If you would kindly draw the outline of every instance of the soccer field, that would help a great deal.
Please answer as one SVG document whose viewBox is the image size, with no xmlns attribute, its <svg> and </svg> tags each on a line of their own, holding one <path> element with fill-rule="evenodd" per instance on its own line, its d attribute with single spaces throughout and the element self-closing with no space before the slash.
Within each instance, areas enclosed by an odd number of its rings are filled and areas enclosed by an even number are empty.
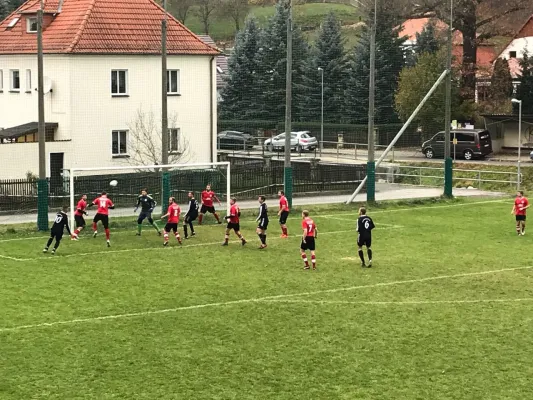
<svg viewBox="0 0 533 400">
<path fill-rule="evenodd" d="M 533 261 L 530 256 L 533 242 L 533 228 L 522 238 L 515 234 L 511 200 L 476 200 L 420 205 L 392 205 L 368 210 L 376 225 L 373 235 L 374 268 L 361 269 L 355 245 L 355 208 L 318 206 L 309 208 L 319 230 L 317 245 L 318 271 L 304 271 L 299 254 L 300 218 L 294 211 L 289 220 L 289 239 L 280 239 L 276 220 L 269 225 L 268 249 L 260 251 L 252 214 L 243 216 L 242 231 L 249 243 L 244 248 L 233 237 L 229 247 L 221 247 L 223 226 L 211 224 L 197 228 L 197 235 L 180 246 L 171 238 L 171 248 L 162 248 L 162 239 L 146 226 L 141 237 L 136 237 L 134 221 L 128 230 L 112 230 L 112 248 L 106 249 L 103 236 L 93 239 L 86 230 L 79 242 L 63 241 L 57 256 L 41 254 L 46 237 L 2 235 L 0 245 L 0 399 L 425 399 L 533 399 Z"/>
</svg>

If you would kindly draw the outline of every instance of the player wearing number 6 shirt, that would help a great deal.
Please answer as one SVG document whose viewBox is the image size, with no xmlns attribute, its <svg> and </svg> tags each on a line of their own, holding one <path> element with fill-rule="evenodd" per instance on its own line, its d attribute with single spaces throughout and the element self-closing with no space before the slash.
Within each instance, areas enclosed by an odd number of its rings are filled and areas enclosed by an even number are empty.
<svg viewBox="0 0 533 400">
<path fill-rule="evenodd" d="M 93 220 L 92 228 L 94 232 L 92 237 L 96 238 L 97 234 L 97 225 L 100 221 L 104 227 L 105 231 L 107 246 L 110 247 L 110 242 L 109 219 L 109 209 L 114 209 L 114 205 L 112 201 L 107 197 L 107 192 L 102 192 L 100 197 L 94 200 L 91 204 L 98 207 L 97 212 Z"/>
<path fill-rule="evenodd" d="M 311 259 L 313 270 L 316 270 L 315 240 L 317 236 L 318 231 L 316 226 L 314 222 L 309 216 L 309 211 L 305 210 L 302 213 L 302 225 L 303 233 L 302 240 L 300 248 L 301 252 L 301 256 L 303 260 L 305 265 L 304 269 L 309 270 L 310 268 L 307 256 L 305 251 L 309 250 L 311 254 Z"/>
<path fill-rule="evenodd" d="M 169 236 L 170 231 L 173 231 L 176 239 L 181 246 L 182 242 L 178 229 L 179 220 L 181 212 L 181 208 L 176 202 L 175 197 L 169 197 L 169 205 L 167 213 L 160 218 L 163 219 L 169 217 L 163 231 L 164 239 L 164 246 L 168 246 Z"/>
<path fill-rule="evenodd" d="M 525 236 L 526 212 L 530 205 L 527 198 L 523 196 L 523 191 L 518 191 L 517 194 L 512 211 L 512 214 L 514 214 L 516 219 L 516 230 L 518 235 Z"/>
<path fill-rule="evenodd" d="M 368 258 L 369 260 L 368 265 L 369 269 L 372 265 L 372 253 L 371 244 L 372 240 L 371 233 L 375 226 L 371 218 L 366 215 L 366 210 L 363 206 L 359 210 L 359 217 L 357 221 L 357 228 L 358 236 L 357 241 L 358 249 L 358 253 L 362 263 L 362 268 L 366 267 L 364 255 L 362 247 L 366 245 Z"/>
</svg>

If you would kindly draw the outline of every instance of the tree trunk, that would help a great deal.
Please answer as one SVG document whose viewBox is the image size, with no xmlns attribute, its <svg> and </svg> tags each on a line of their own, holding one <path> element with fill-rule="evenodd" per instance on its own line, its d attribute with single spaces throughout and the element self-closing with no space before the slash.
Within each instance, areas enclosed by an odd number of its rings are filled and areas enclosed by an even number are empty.
<svg viewBox="0 0 533 400">
<path fill-rule="evenodd" d="M 466 100 L 475 100 L 476 81 L 477 61 L 477 54 L 476 21 L 475 12 L 470 13 L 465 13 L 460 24 L 463 38 L 463 48 L 462 71 L 461 91 L 462 97 Z"/>
</svg>

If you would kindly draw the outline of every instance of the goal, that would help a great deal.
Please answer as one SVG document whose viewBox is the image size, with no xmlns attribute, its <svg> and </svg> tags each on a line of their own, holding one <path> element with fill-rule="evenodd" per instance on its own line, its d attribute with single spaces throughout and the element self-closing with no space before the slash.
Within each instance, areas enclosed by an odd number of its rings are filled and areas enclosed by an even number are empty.
<svg viewBox="0 0 533 400">
<path fill-rule="evenodd" d="M 134 215 L 134 209 L 141 190 L 145 188 L 158 203 L 156 213 L 166 212 L 169 196 L 175 197 L 184 212 L 188 201 L 188 192 L 193 191 L 198 202 L 200 202 L 200 193 L 209 184 L 228 210 L 231 190 L 230 179 L 230 162 L 217 162 L 216 163 L 159 165 L 92 168 L 73 168 L 66 170 L 68 177 L 65 181 L 65 191 L 69 193 L 71 221 L 73 221 L 77 202 L 82 195 L 87 195 L 89 204 L 105 190 L 116 206 L 112 216 L 121 216 L 126 217 Z M 115 186 L 109 185 L 113 181 L 117 181 Z"/>
</svg>

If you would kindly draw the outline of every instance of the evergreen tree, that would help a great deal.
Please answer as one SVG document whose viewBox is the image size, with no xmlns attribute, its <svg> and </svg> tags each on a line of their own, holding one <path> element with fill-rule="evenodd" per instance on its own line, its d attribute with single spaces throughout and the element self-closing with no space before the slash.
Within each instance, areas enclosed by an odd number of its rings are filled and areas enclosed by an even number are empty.
<svg viewBox="0 0 533 400">
<path fill-rule="evenodd" d="M 228 68 L 229 74 L 226 80 L 226 85 L 222 93 L 222 101 L 220 105 L 220 110 L 221 118 L 226 119 L 245 119 L 256 114 L 256 101 L 258 94 L 257 88 L 254 81 L 258 68 L 256 56 L 259 48 L 259 42 L 260 32 L 256 21 L 253 17 L 246 20 L 244 28 L 237 34 L 233 53 L 230 57 L 228 63 Z"/>
<path fill-rule="evenodd" d="M 517 94 L 517 99 L 522 100 L 522 111 L 524 114 L 533 115 L 533 57 L 531 57 L 525 48 L 520 64 L 521 70 L 520 83 Z"/>
<path fill-rule="evenodd" d="M 433 54 L 437 52 L 440 48 L 441 44 L 437 37 L 436 27 L 433 21 L 431 21 L 425 25 L 421 33 L 416 33 L 416 42 L 415 51 L 418 56 L 424 53 L 428 53 Z"/>
<path fill-rule="evenodd" d="M 394 96 L 397 88 L 399 74 L 404 65 L 404 50 L 402 45 L 405 40 L 398 36 L 402 26 L 397 26 L 394 17 L 382 9 L 379 13 L 380 17 L 377 22 L 376 37 L 376 60 L 375 95 L 375 123 L 392 123 L 398 121 L 394 105 Z M 345 91 L 345 118 L 348 123 L 368 123 L 368 115 L 369 77 L 370 53 L 370 29 L 366 27 L 358 44 L 353 51 L 349 65 L 347 87 Z"/>
<path fill-rule="evenodd" d="M 0 0 L 0 21 L 2 21 L 7 17 L 8 13 L 7 4 L 3 1 L 5 0 Z"/>
<path fill-rule="evenodd" d="M 275 14 L 270 20 L 266 29 L 262 32 L 259 49 L 257 56 L 258 70 L 255 81 L 256 89 L 259 93 L 255 118 L 266 120 L 283 121 L 285 117 L 286 71 L 286 39 L 288 10 L 285 3 L 279 2 L 276 6 Z M 304 74 L 308 57 L 308 46 L 300 30 L 294 26 L 293 31 L 292 95 L 293 99 L 292 116 L 293 120 L 301 119 L 301 110 L 295 100 L 303 97 L 305 92 L 304 81 Z"/>
<path fill-rule="evenodd" d="M 511 98 L 513 89 L 512 78 L 510 70 L 508 61 L 503 58 L 499 58 L 495 61 L 493 73 L 491 79 L 490 93 L 492 101 L 498 101 L 507 100 Z"/>
<path fill-rule="evenodd" d="M 341 25 L 334 13 L 330 13 L 323 22 L 316 43 L 312 50 L 305 77 L 305 88 L 304 97 L 299 103 L 302 107 L 302 116 L 308 121 L 319 121 L 321 116 L 322 97 L 322 72 L 324 77 L 324 122 L 340 123 L 343 116 L 344 91 L 347 65 L 341 31 Z"/>
</svg>

